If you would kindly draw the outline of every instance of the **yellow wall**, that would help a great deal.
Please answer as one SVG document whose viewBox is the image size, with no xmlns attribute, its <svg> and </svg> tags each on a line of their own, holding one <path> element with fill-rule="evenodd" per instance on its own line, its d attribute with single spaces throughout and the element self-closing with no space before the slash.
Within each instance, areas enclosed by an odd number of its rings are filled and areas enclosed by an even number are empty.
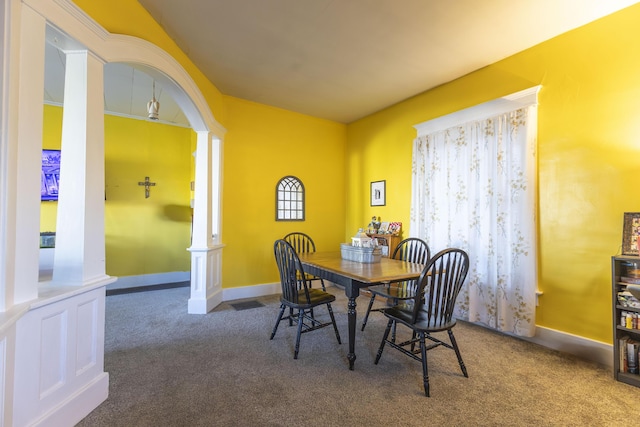
<svg viewBox="0 0 640 427">
<path fill-rule="evenodd" d="M 543 86 L 539 98 L 538 156 L 539 164 L 539 289 L 544 292 L 537 313 L 538 325 L 606 342 L 612 341 L 610 256 L 620 253 L 623 212 L 640 211 L 635 182 L 640 173 L 640 51 L 634 47 L 640 39 L 640 4 L 565 34 L 459 79 L 422 94 L 348 126 L 347 169 L 347 198 L 360 201 L 348 204 L 347 227 L 354 228 L 368 220 L 372 212 L 379 212 L 384 217 L 398 217 L 406 223 L 409 219 L 410 191 L 411 143 L 416 134 L 412 126 L 430 119 L 539 84 Z M 370 209 L 363 201 L 370 180 L 385 178 L 397 192 L 387 208 Z M 393 151 L 395 168 L 384 176 L 374 164 L 366 162 L 377 154 Z"/>
<path fill-rule="evenodd" d="M 291 231 L 302 231 L 312 235 L 318 250 L 338 250 L 343 237 L 345 204 L 344 176 L 345 125 L 225 96 L 228 113 L 228 130 L 224 144 L 224 173 L 222 226 L 223 242 L 226 246 L 223 256 L 223 283 L 225 288 L 277 282 L 277 272 L 273 256 L 273 242 Z M 306 194 L 306 220 L 302 222 L 275 221 L 275 191 L 277 182 L 286 175 L 294 175 L 304 183 Z"/>
<path fill-rule="evenodd" d="M 75 0 L 76 4 L 110 32 L 131 35 L 150 41 L 168 52 L 187 70 L 205 96 L 215 117 L 227 130 L 224 141 L 224 171 L 222 201 L 222 232 L 224 246 L 222 281 L 224 288 L 277 282 L 277 274 L 272 251 L 274 240 L 291 231 L 303 231 L 311 234 L 320 250 L 338 250 L 344 234 L 344 215 L 345 209 L 344 170 L 345 125 L 223 96 L 201 73 L 163 30 L 135 0 L 116 0 L 108 2 L 97 2 L 89 0 Z M 305 222 L 275 222 L 275 185 L 284 175 L 294 175 L 301 179 L 306 189 L 307 218 Z M 109 262 L 112 251 L 107 249 L 107 268 L 116 269 L 116 265 Z M 121 260 L 130 272 L 133 265 L 124 255 Z M 133 217 L 138 210 L 132 207 L 128 212 Z M 107 205 L 112 204 L 108 189 Z M 107 229 L 108 244 L 112 241 Z"/>
<path fill-rule="evenodd" d="M 611 343 L 610 256 L 619 252 L 623 211 L 640 211 L 633 183 L 638 174 L 640 88 L 640 51 L 634 48 L 640 38 L 640 4 L 544 43 L 347 126 L 345 157 L 338 157 L 345 139 L 343 126 L 222 96 L 203 76 L 135 0 L 115 0 L 111 2 L 75 1 L 109 31 L 142 37 L 167 50 L 187 69 L 203 92 L 217 120 L 229 129 L 225 141 L 223 205 L 224 287 L 265 283 L 277 280 L 269 249 L 273 239 L 296 227 L 312 233 L 323 249 L 329 249 L 369 222 L 373 214 L 385 221 L 402 221 L 408 236 L 410 194 L 411 142 L 415 135 L 415 124 L 542 83 L 539 113 L 539 288 L 544 292 L 537 314 L 538 325 Z M 297 227 L 273 221 L 274 185 L 284 174 L 298 175 L 308 188 L 308 221 Z M 369 183 L 381 179 L 387 180 L 387 207 L 369 207 Z M 343 217 L 336 212 L 346 207 Z"/>
<path fill-rule="evenodd" d="M 190 188 L 191 173 L 193 164 L 192 145 L 195 134 L 189 129 L 152 122 L 107 115 L 105 119 L 105 169 L 106 191 L 105 215 L 106 251 L 106 268 L 109 275 L 124 276 L 179 271 L 190 271 L 190 256 L 189 252 L 191 227 Z M 138 185 L 147 175 L 156 185 L 150 188 L 150 198 L 145 198 L 144 187 Z"/>
<path fill-rule="evenodd" d="M 106 253 L 106 273 L 115 276 L 126 276 L 190 270 L 190 255 L 186 249 L 190 246 L 190 235 L 191 231 L 190 184 L 192 176 L 195 133 L 189 129 L 145 121 L 106 115 L 105 120 L 105 176 L 106 192 L 105 215 Z M 44 148 L 60 148 L 62 107 L 45 106 L 44 125 Z M 41 231 L 55 231 L 57 202 L 41 202 Z M 138 182 L 143 181 L 146 175 L 157 185 L 150 188 L 150 198 L 144 198 L 144 187 L 138 186 Z"/>
<path fill-rule="evenodd" d="M 345 190 L 344 157 L 347 126 L 332 122 L 230 97 L 225 97 L 230 119 L 224 143 L 223 213 L 222 232 L 224 245 L 223 282 L 225 288 L 277 282 L 277 274 L 272 251 L 274 241 L 292 231 L 304 231 L 312 236 L 319 250 L 337 250 L 344 234 Z M 189 256 L 191 215 L 190 202 L 190 182 L 193 178 L 193 157 L 195 134 L 189 129 L 107 115 L 105 119 L 105 169 L 106 191 L 105 218 L 107 275 L 126 276 L 189 270 Z M 304 222 L 275 221 L 275 186 L 280 178 L 293 174 L 303 182 L 306 192 L 306 218 Z M 60 148 L 62 108 L 45 106 L 45 148 Z M 42 231 L 55 231 L 55 202 L 42 202 Z M 145 200 L 143 187 L 136 185 L 147 176 L 158 185 L 151 188 L 151 197 Z"/>
</svg>

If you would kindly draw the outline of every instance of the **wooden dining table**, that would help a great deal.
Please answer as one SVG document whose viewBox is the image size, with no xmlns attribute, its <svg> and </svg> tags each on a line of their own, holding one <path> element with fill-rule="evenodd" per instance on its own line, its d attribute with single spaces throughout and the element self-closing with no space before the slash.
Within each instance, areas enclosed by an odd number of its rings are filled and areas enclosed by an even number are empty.
<svg viewBox="0 0 640 427">
<path fill-rule="evenodd" d="M 349 348 L 348 353 L 349 369 L 353 371 L 356 358 L 355 352 L 356 314 L 356 299 L 359 295 L 361 289 L 375 284 L 415 279 L 419 277 L 424 267 L 423 265 L 382 257 L 380 262 L 366 263 L 344 260 L 341 256 L 341 251 L 331 252 L 301 253 L 299 257 L 306 273 L 312 274 L 343 287 L 348 298 L 348 308 L 347 313 L 348 321 Z"/>
</svg>

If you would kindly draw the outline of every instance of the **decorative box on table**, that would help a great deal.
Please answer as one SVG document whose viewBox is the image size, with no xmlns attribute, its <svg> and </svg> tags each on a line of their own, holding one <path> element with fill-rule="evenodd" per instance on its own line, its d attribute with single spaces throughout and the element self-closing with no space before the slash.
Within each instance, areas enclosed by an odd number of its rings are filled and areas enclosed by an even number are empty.
<svg viewBox="0 0 640 427">
<path fill-rule="evenodd" d="M 380 262 L 381 258 L 381 247 L 361 247 L 353 246 L 347 243 L 341 243 L 341 257 L 346 260 L 364 263 L 373 263 Z"/>
</svg>

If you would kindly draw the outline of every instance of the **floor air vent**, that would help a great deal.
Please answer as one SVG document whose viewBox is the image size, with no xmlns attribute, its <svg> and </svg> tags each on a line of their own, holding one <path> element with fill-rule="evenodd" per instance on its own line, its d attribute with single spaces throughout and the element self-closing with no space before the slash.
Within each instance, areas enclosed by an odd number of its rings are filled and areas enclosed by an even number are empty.
<svg viewBox="0 0 640 427">
<path fill-rule="evenodd" d="M 265 305 L 264 304 L 260 302 L 255 300 L 250 300 L 252 301 L 248 301 L 236 303 L 229 304 L 237 311 L 250 309 L 255 308 L 262 307 Z"/>
</svg>

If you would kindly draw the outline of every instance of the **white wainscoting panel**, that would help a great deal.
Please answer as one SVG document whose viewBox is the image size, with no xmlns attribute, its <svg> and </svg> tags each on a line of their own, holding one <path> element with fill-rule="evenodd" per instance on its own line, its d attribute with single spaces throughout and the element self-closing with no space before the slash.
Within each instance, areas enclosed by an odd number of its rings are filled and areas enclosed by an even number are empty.
<svg viewBox="0 0 640 427">
<path fill-rule="evenodd" d="M 63 386 L 66 380 L 66 367 L 68 332 L 69 328 L 68 323 L 68 309 L 55 312 L 40 319 L 40 337 L 41 341 L 40 348 L 47 350 L 40 353 L 40 361 L 39 366 L 40 374 L 39 389 L 38 391 L 40 400 L 44 399 Z"/>
<path fill-rule="evenodd" d="M 37 302 L 16 324 L 16 348 L 14 398 L 14 425 L 68 426 L 77 423 L 108 397 L 108 374 L 104 372 L 104 330 L 105 308 L 105 285 L 76 290 L 67 297 Z"/>
<path fill-rule="evenodd" d="M 193 314 L 206 314 L 222 302 L 221 271 L 221 262 L 222 246 L 215 246 L 202 249 L 190 248 L 192 269 L 191 274 L 191 293 L 188 302 L 188 313 Z"/>
<path fill-rule="evenodd" d="M 96 366 L 98 358 L 97 352 L 99 332 L 98 330 L 99 320 L 97 316 L 100 312 L 97 299 L 94 299 L 78 306 L 78 312 L 77 316 L 78 320 L 77 329 L 76 361 L 75 372 L 76 376 L 80 375 L 84 372 Z"/>
</svg>

